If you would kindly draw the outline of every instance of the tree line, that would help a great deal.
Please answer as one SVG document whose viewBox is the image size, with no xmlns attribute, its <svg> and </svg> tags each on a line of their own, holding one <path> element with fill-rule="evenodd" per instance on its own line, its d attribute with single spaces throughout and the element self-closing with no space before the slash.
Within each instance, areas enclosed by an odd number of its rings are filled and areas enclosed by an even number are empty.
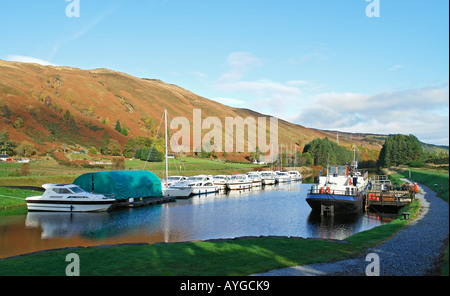
<svg viewBox="0 0 450 296">
<path fill-rule="evenodd" d="M 419 163 L 424 161 L 424 154 L 423 149 L 418 139 L 413 135 L 402 135 L 398 134 L 387 138 L 384 143 L 379 155 L 378 164 L 379 167 L 385 167 L 396 166 L 405 164 L 409 164 L 415 166 Z"/>
</svg>

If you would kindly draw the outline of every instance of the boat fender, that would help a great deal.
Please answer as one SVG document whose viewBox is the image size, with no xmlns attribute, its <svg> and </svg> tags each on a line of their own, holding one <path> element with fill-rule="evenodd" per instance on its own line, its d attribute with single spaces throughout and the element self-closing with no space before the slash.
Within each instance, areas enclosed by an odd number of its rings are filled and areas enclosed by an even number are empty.
<svg viewBox="0 0 450 296">
<path fill-rule="evenodd" d="M 324 188 L 322 186 L 320 189 L 320 193 L 323 194 L 324 192 Z"/>
<path fill-rule="evenodd" d="M 331 192 L 330 187 L 327 187 L 327 193 L 330 194 Z"/>
<path fill-rule="evenodd" d="M 348 184 L 351 185 L 352 185 L 352 179 L 350 177 L 349 180 Z"/>
</svg>

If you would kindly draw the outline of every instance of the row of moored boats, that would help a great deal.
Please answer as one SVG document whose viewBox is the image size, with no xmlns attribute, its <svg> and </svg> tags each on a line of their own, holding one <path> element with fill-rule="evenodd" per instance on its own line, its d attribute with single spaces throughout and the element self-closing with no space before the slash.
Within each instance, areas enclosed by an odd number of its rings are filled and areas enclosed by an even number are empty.
<svg viewBox="0 0 450 296">
<path fill-rule="evenodd" d="M 302 175 L 297 171 L 263 171 L 261 172 L 250 172 L 245 174 L 225 175 L 218 175 L 214 176 L 210 175 L 199 175 L 190 177 L 178 176 L 171 176 L 162 180 L 163 196 L 188 197 L 194 195 L 216 192 L 220 190 L 245 190 L 266 185 L 273 185 L 277 183 L 285 183 L 293 181 L 302 181 Z"/>
<path fill-rule="evenodd" d="M 200 175 L 191 177 L 177 176 L 171 176 L 161 181 L 163 195 L 166 196 L 185 198 L 194 195 L 216 192 L 223 189 L 236 190 L 243 190 L 264 185 L 272 185 L 276 183 L 282 183 L 294 181 L 302 181 L 302 177 L 300 173 L 296 171 L 282 172 L 266 172 L 253 172 L 245 174 L 211 176 L 212 175 Z M 26 198 L 27 206 L 29 211 L 68 212 L 86 212 L 107 211 L 116 201 L 116 199 L 99 194 L 87 192 L 77 185 L 71 184 L 43 184 L 45 191 L 42 196 L 35 196 Z"/>
</svg>

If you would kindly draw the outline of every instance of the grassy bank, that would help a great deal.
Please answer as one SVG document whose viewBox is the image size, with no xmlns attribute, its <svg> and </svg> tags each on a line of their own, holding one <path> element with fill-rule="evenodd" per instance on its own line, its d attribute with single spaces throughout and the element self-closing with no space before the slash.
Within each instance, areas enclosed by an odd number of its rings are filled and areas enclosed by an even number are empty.
<svg viewBox="0 0 450 296">
<path fill-rule="evenodd" d="M 319 262 L 330 262 L 349 258 L 357 255 L 369 247 L 383 242 L 408 223 L 403 217 L 399 216 L 396 220 L 388 224 L 381 226 L 353 235 L 344 242 L 329 241 L 313 239 L 275 238 L 254 238 L 234 240 L 145 245 L 102 247 L 52 251 L 0 261 L 0 275 L 50 275 L 63 276 L 68 263 L 64 260 L 68 253 L 77 253 L 80 258 L 81 276 L 125 276 L 156 275 L 182 276 L 211 275 L 219 276 L 246 275 L 273 269 Z M 420 209 L 420 205 L 417 201 L 410 204 L 406 210 L 411 212 L 414 217 Z"/>
<path fill-rule="evenodd" d="M 440 197 L 448 202 L 449 200 L 449 174 L 441 171 L 440 172 L 436 171 L 428 170 L 417 170 L 411 169 L 413 170 L 408 170 L 401 172 L 402 177 L 410 178 L 416 182 L 423 184 L 437 192 Z"/>
<path fill-rule="evenodd" d="M 106 170 L 112 170 L 111 165 L 104 165 L 103 167 L 91 168 L 73 165 L 68 166 L 59 164 L 53 159 L 47 159 L 34 162 L 29 164 L 29 168 L 26 175 L 21 175 L 20 170 L 22 165 L 13 163 L 0 163 L 0 186 L 35 186 L 39 187 L 43 184 L 48 183 L 71 183 L 80 175 L 85 173 Z M 247 163 L 234 163 L 189 157 L 184 157 L 183 161 L 170 159 L 169 164 L 169 171 L 171 175 L 184 175 L 189 176 L 201 174 L 212 174 L 210 175 L 225 174 L 244 173 L 250 171 L 264 168 L 264 166 Z M 164 177 L 165 171 L 165 166 L 163 162 L 146 162 L 134 159 L 125 161 L 125 170 L 140 170 L 145 169 L 155 173 L 160 177 Z"/>
<path fill-rule="evenodd" d="M 21 207 L 25 207 L 26 203 L 25 198 L 31 196 L 40 195 L 40 192 L 30 190 L 26 190 L 6 188 L 0 187 L 0 216 L 10 215 L 14 215 L 18 213 L 17 210 L 11 210 Z M 20 215 L 26 212 L 26 208 L 22 209 L 24 210 L 19 211 Z"/>
</svg>

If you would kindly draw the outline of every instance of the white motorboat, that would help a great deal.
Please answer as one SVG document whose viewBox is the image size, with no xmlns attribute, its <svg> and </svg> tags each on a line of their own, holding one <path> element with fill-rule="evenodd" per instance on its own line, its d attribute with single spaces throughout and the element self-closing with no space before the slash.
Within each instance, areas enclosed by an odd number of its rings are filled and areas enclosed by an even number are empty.
<svg viewBox="0 0 450 296">
<path fill-rule="evenodd" d="M 264 185 L 274 185 L 276 181 L 275 176 L 276 178 L 276 174 L 274 172 L 270 171 L 265 171 L 261 173 L 261 178 L 263 186 Z"/>
<path fill-rule="evenodd" d="M 218 187 L 219 190 L 225 190 L 227 187 L 227 183 L 231 177 L 230 175 L 217 175 L 213 177 L 213 181 L 214 185 Z"/>
<path fill-rule="evenodd" d="M 248 172 L 247 174 L 248 178 L 252 181 L 252 187 L 261 187 L 262 185 L 261 173 L 259 172 Z"/>
<path fill-rule="evenodd" d="M 218 187 L 214 185 L 213 178 L 211 175 L 197 175 L 199 176 L 195 176 L 187 178 L 184 182 L 176 183 L 171 186 L 171 188 L 181 188 L 186 189 L 184 188 L 190 187 L 192 190 L 192 194 L 194 195 L 210 193 L 218 191 Z"/>
<path fill-rule="evenodd" d="M 302 174 L 301 176 L 300 172 L 296 171 L 288 171 L 288 175 L 290 176 L 292 182 L 293 181 L 302 181 Z"/>
<path fill-rule="evenodd" d="M 162 186 L 170 187 L 172 185 L 176 183 L 182 182 L 186 180 L 188 178 L 184 176 L 170 176 L 161 180 Z"/>
<path fill-rule="evenodd" d="M 227 183 L 227 188 L 230 190 L 240 190 L 251 189 L 252 187 L 252 180 L 249 179 L 247 175 L 243 174 L 235 174 L 237 175 L 232 175 L 230 179 Z"/>
<path fill-rule="evenodd" d="M 177 187 L 175 186 L 176 182 L 174 185 L 168 187 L 164 186 L 162 186 L 162 192 L 164 197 L 173 197 L 186 198 L 190 196 L 193 192 L 193 188 L 189 187 Z"/>
<path fill-rule="evenodd" d="M 278 172 L 277 173 L 275 178 L 277 183 L 286 183 L 291 181 L 290 177 L 287 172 L 280 171 Z"/>
<path fill-rule="evenodd" d="M 112 198 L 105 197 L 104 195 L 91 193 L 85 191 L 76 185 L 70 184 L 71 185 L 63 184 L 45 184 L 41 186 L 46 189 L 43 195 L 26 198 L 27 207 L 29 211 L 40 211 L 63 212 L 88 212 L 107 211 L 116 200 Z"/>
<path fill-rule="evenodd" d="M 164 197 L 177 197 L 181 198 L 185 197 L 185 198 L 189 197 L 192 193 L 193 189 L 190 187 L 174 187 L 175 185 L 176 184 L 184 182 L 187 178 L 188 177 L 180 176 L 170 176 L 166 178 L 164 178 L 161 182 L 162 188 L 162 192 Z"/>
</svg>

